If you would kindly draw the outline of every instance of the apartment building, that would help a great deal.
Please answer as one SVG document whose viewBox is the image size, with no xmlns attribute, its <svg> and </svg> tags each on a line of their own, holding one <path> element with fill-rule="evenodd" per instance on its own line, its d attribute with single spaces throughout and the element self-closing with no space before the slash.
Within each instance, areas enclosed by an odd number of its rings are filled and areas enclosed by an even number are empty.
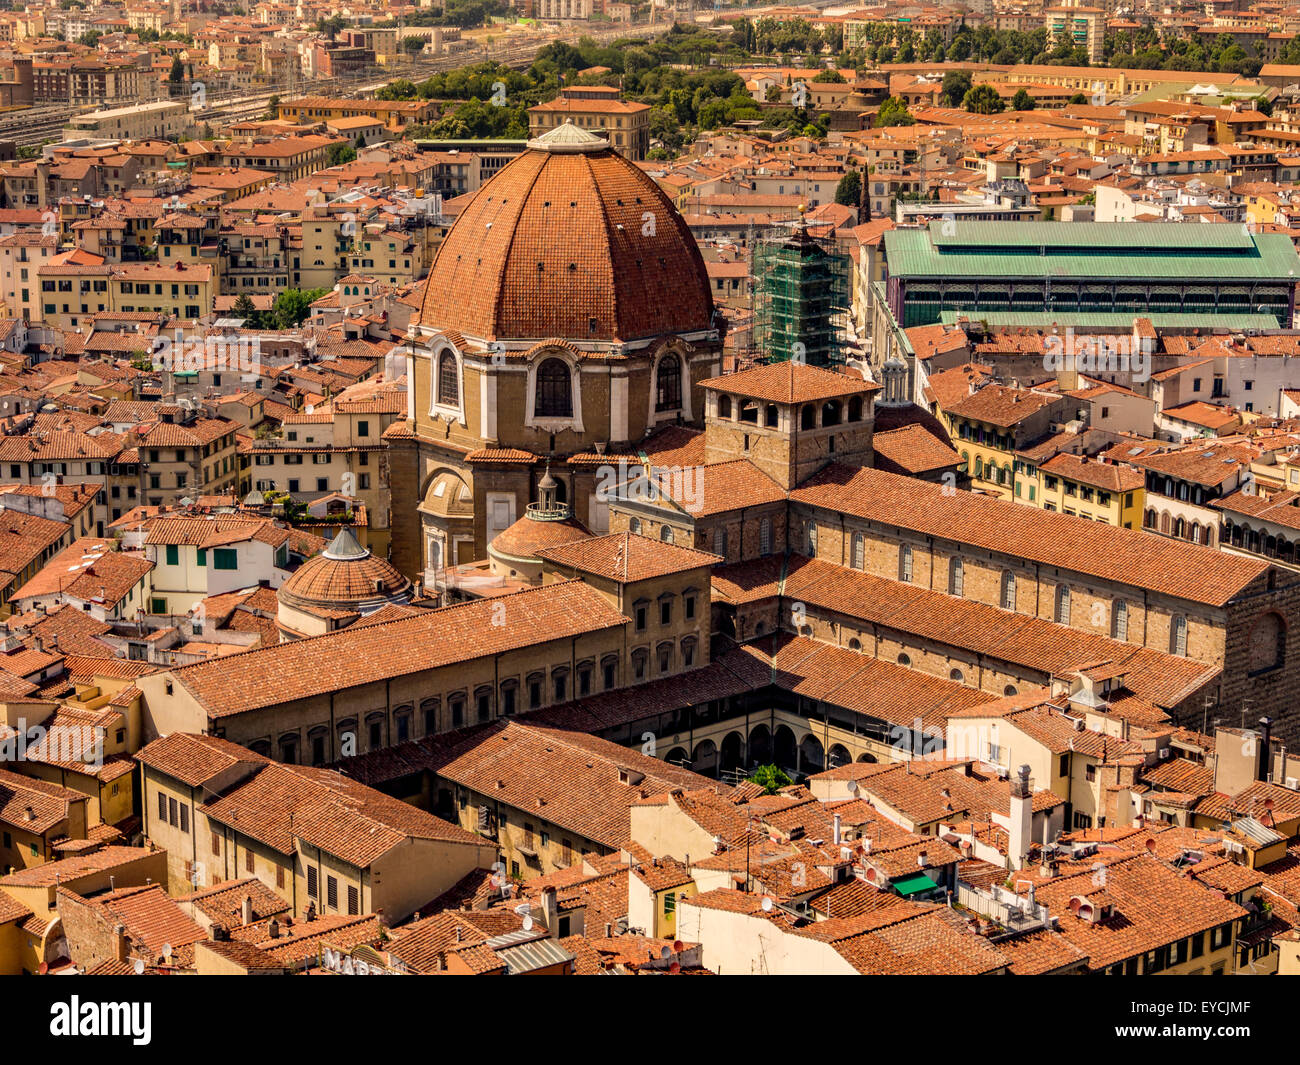
<svg viewBox="0 0 1300 1065">
<path fill-rule="evenodd" d="M 279 764 L 215 736 L 175 734 L 156 740 L 139 750 L 144 833 L 167 852 L 171 880 L 203 887 L 237 878 L 254 877 L 290 905 L 293 918 L 381 913 L 390 922 L 398 922 L 475 870 L 489 868 L 496 859 L 496 844 L 329 770 Z"/>
<path fill-rule="evenodd" d="M 530 137 L 534 139 L 567 123 L 598 134 L 607 139 L 614 151 L 626 158 L 637 161 L 644 159 L 649 149 L 649 123 L 650 105 L 642 103 L 622 101 L 619 88 L 604 86 L 569 86 L 561 88 L 559 96 L 553 100 L 528 108 Z"/>
</svg>

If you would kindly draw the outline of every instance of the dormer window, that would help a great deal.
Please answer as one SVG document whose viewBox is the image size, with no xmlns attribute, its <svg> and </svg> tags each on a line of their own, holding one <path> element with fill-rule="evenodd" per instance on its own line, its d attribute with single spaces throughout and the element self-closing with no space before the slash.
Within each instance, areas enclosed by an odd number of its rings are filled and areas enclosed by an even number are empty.
<svg viewBox="0 0 1300 1065">
<path fill-rule="evenodd" d="M 663 355 L 658 364 L 656 378 L 656 411 L 672 411 L 682 408 L 682 365 L 679 356 L 674 353 Z"/>
<path fill-rule="evenodd" d="M 438 363 L 437 401 L 440 405 L 454 407 L 459 406 L 459 388 L 457 360 L 451 352 L 445 351 L 439 356 Z"/>
<path fill-rule="evenodd" d="M 572 417 L 573 412 L 571 388 L 571 377 L 569 367 L 563 360 L 556 358 L 549 358 L 542 363 L 537 372 L 535 403 L 535 414 L 539 417 Z"/>
</svg>

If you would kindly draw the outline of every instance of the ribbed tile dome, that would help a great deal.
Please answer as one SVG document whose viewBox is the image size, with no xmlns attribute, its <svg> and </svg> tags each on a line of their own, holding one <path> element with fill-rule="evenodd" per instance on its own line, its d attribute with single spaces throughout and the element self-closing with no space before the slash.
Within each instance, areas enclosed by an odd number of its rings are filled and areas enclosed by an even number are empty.
<svg viewBox="0 0 1300 1065">
<path fill-rule="evenodd" d="M 443 241 L 427 283 L 419 321 L 425 327 L 483 339 L 631 340 L 712 329 L 713 305 L 705 265 L 684 220 L 652 179 L 590 132 L 565 124 L 530 142 L 528 148 L 478 191 Z"/>
<path fill-rule="evenodd" d="M 489 554 L 495 556 L 504 556 L 509 559 L 539 561 L 537 551 L 589 538 L 591 534 L 581 523 L 571 517 L 560 520 L 537 520 L 526 514 L 496 536 L 489 545 Z"/>
<path fill-rule="evenodd" d="M 386 560 L 375 557 L 367 548 L 361 546 L 350 529 L 343 529 L 322 553 L 306 561 L 286 580 L 277 593 L 281 602 L 298 607 L 339 610 L 359 610 L 364 613 L 388 602 L 407 602 L 412 594 L 411 582 Z"/>
</svg>

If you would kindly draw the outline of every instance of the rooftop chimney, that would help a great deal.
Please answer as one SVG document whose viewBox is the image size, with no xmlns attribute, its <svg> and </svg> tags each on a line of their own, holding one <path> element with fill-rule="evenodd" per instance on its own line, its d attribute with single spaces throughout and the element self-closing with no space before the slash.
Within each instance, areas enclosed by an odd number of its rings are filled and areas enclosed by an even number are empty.
<svg viewBox="0 0 1300 1065">
<path fill-rule="evenodd" d="M 1030 786 L 1030 766 L 1021 765 L 1010 786 L 1009 851 L 1008 857 L 1014 869 L 1023 869 L 1032 833 L 1032 792 Z"/>
<path fill-rule="evenodd" d="M 1261 749 L 1259 767 L 1256 775 L 1258 780 L 1267 782 L 1271 773 L 1272 764 L 1271 753 L 1271 730 L 1274 720 L 1268 716 L 1264 716 L 1259 719 L 1261 734 L 1260 747 Z"/>
</svg>

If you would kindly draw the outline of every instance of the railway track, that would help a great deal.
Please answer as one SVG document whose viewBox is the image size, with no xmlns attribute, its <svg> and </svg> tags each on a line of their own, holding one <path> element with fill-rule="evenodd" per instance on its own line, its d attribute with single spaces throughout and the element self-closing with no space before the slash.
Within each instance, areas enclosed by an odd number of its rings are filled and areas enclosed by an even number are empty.
<svg viewBox="0 0 1300 1065">
<path fill-rule="evenodd" d="M 265 91 L 217 90 L 204 96 L 205 106 L 192 112 L 196 125 L 241 121 L 264 113 L 272 96 L 329 95 L 362 99 L 395 80 L 405 78 L 415 81 L 462 66 L 491 61 L 519 69 L 528 66 L 541 48 L 560 40 L 571 44 L 586 36 L 600 43 L 631 37 L 644 39 L 653 36 L 661 28 L 648 26 L 589 32 L 565 32 L 542 35 L 517 43 L 489 46 L 481 45 L 451 54 L 389 67 L 373 67 L 342 77 L 298 79 Z M 47 107 L 0 115 L 0 140 L 11 140 L 20 146 L 35 146 L 51 139 L 59 139 L 69 120 L 96 108 Z M 176 100 L 186 102 L 190 89 Z"/>
</svg>

